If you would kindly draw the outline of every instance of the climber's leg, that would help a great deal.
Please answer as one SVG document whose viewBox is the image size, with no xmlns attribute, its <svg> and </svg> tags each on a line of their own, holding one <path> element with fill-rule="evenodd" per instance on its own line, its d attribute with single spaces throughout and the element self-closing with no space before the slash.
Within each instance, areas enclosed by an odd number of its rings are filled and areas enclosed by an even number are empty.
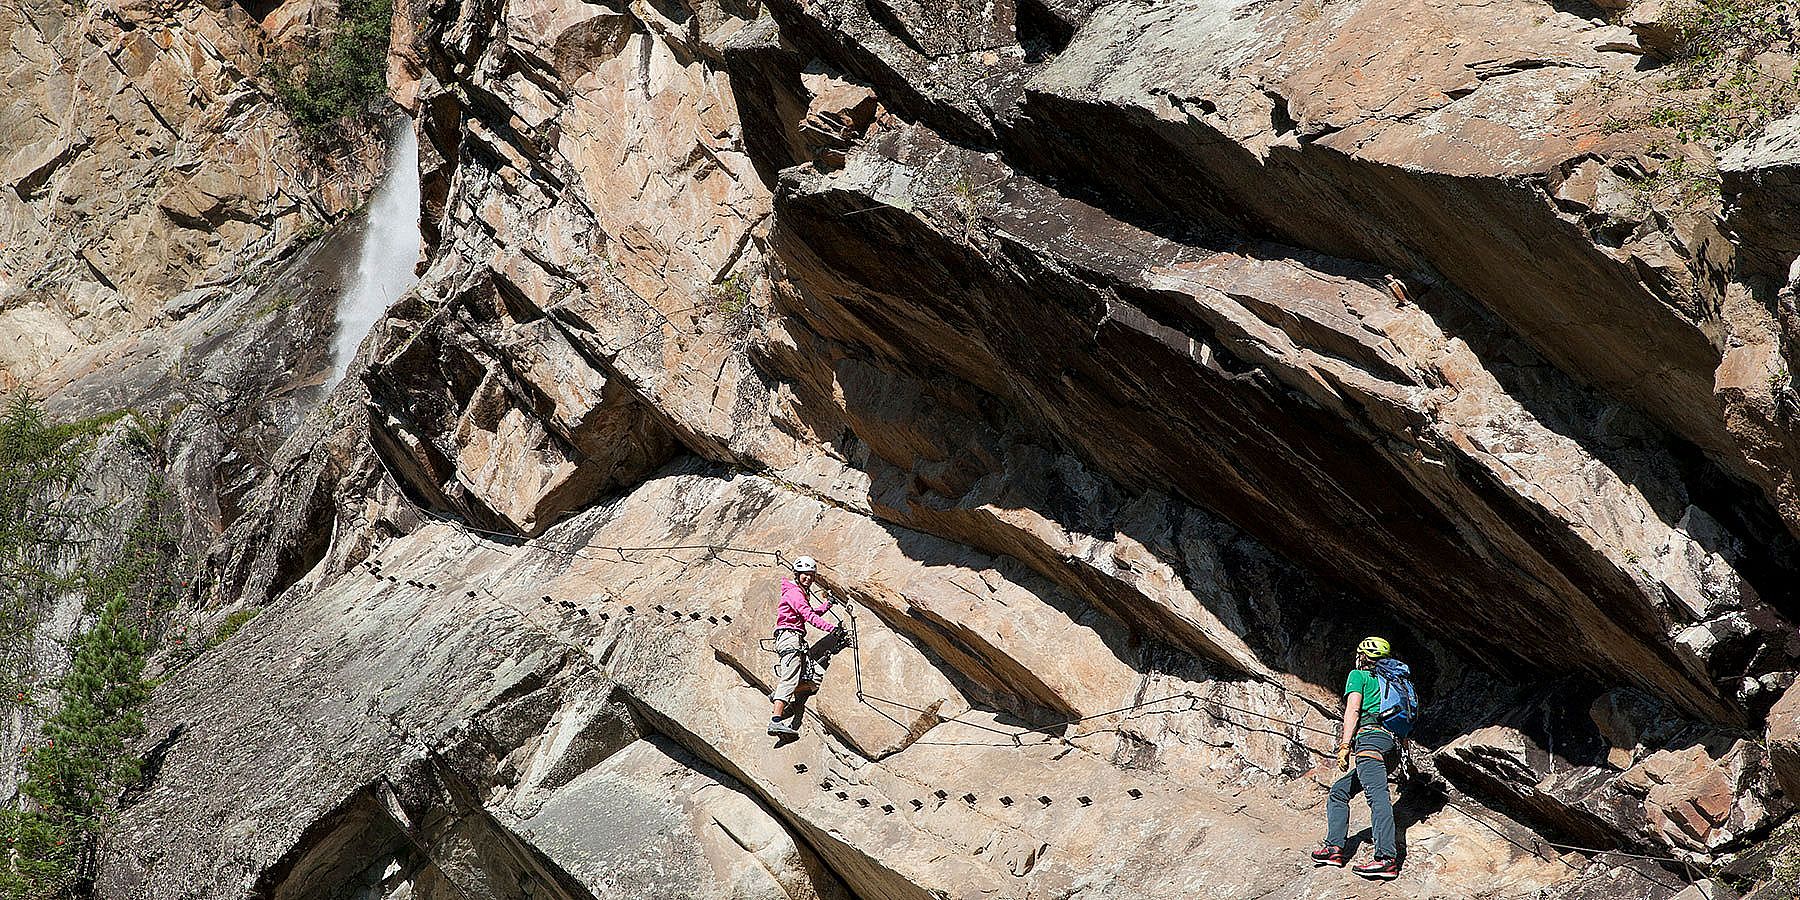
<svg viewBox="0 0 1800 900">
<path fill-rule="evenodd" d="M 768 729 L 771 734 L 794 734 L 797 730 L 783 721 L 789 713 L 789 707 L 799 694 L 805 669 L 805 646 L 803 634 L 791 630 L 784 629 L 776 631 L 775 646 L 777 657 L 774 671 L 776 684 L 771 694 L 772 708 L 772 718 Z"/>
<path fill-rule="evenodd" d="M 1397 860 L 1396 836 L 1393 808 L 1388 788 L 1387 758 L 1395 749 L 1394 737 L 1384 731 L 1371 729 L 1359 734 L 1357 739 L 1356 774 L 1371 811 L 1372 829 L 1377 860 Z"/>
<path fill-rule="evenodd" d="M 1327 802 L 1328 831 L 1325 840 L 1325 845 L 1342 849 L 1347 841 L 1350 801 L 1356 789 L 1358 773 L 1353 770 L 1336 781 L 1330 791 Z"/>
</svg>

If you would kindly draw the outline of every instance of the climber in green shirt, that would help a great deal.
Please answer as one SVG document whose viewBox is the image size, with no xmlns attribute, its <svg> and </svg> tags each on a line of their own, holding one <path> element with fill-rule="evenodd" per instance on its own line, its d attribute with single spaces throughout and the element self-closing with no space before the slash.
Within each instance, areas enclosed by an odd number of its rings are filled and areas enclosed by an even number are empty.
<svg viewBox="0 0 1800 900">
<path fill-rule="evenodd" d="M 1344 687 L 1345 707 L 1337 758 L 1340 770 L 1347 773 L 1332 786 L 1327 804 L 1328 828 L 1326 840 L 1310 855 L 1316 865 L 1345 865 L 1350 799 L 1359 784 L 1370 808 L 1376 858 L 1352 868 L 1356 875 L 1376 879 L 1394 879 L 1400 872 L 1392 804 L 1388 789 L 1388 760 L 1397 748 L 1395 735 L 1381 723 L 1382 680 L 1374 673 L 1377 663 L 1392 653 L 1388 640 L 1372 636 L 1359 643 L 1354 669 L 1349 673 Z"/>
<path fill-rule="evenodd" d="M 1361 727 L 1379 726 L 1380 688 L 1379 680 L 1370 669 L 1359 666 L 1349 672 L 1342 694 L 1347 700 L 1354 695 L 1360 695 L 1360 713 L 1357 719 Z M 1344 746 L 1348 746 L 1354 735 L 1344 734 L 1343 739 Z"/>
</svg>

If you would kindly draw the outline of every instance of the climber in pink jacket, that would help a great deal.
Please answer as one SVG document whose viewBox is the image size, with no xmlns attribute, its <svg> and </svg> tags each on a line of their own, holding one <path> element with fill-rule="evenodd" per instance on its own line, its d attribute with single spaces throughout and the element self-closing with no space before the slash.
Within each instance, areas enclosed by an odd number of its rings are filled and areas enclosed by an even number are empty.
<svg viewBox="0 0 1800 900">
<path fill-rule="evenodd" d="M 778 657 L 775 666 L 776 685 L 771 695 L 773 707 L 768 733 L 780 736 L 798 735 L 798 730 L 786 721 L 791 703 L 801 694 L 808 694 L 816 690 L 816 676 L 805 639 L 807 623 L 829 635 L 837 632 L 838 627 L 821 615 L 822 610 L 814 607 L 808 592 L 816 576 L 816 563 L 811 557 L 801 556 L 794 563 L 792 580 L 782 579 L 775 623 L 775 647 Z"/>
</svg>

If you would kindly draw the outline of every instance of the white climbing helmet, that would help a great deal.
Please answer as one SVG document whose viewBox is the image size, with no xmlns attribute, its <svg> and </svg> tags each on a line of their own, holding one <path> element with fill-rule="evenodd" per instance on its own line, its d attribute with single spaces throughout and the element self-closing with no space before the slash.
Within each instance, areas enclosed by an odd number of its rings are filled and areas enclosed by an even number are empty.
<svg viewBox="0 0 1800 900">
<path fill-rule="evenodd" d="M 793 570 L 796 574 L 803 573 L 813 573 L 817 571 L 817 565 L 814 559 L 809 556 L 800 556 L 793 562 Z"/>
</svg>

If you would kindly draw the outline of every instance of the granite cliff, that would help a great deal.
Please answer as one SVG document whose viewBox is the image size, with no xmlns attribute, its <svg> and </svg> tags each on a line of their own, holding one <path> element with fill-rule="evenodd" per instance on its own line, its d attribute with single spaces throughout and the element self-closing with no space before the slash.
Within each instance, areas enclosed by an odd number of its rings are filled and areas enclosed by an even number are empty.
<svg viewBox="0 0 1800 900">
<path fill-rule="evenodd" d="M 92 890 L 103 898 L 1726 898 L 1791 896 L 1782 874 L 1800 801 L 1799 123 L 1794 13 L 1749 0 L 1623 7 L 1518 0 L 408 0 L 395 9 L 388 86 L 416 134 L 424 246 L 420 283 L 376 322 L 342 383 L 327 376 L 339 285 L 382 163 L 379 124 L 321 143 L 288 119 L 261 72 L 325 7 L 20 3 L 7 77 L 24 99 L 0 113 L 7 380 L 67 417 L 130 408 L 168 422 L 146 464 L 172 486 L 191 569 L 177 612 L 154 627 L 161 680 L 146 708 L 145 760 L 93 855 Z M 1312 869 L 1303 852 L 1319 837 L 1330 733 L 1350 649 L 1366 633 L 1386 633 L 1414 666 L 1431 712 L 1398 782 L 1407 871 L 1387 886 Z M 859 646 L 834 652 L 800 736 L 777 745 L 762 732 L 772 657 L 761 646 L 782 561 L 806 552 L 821 561 Z M 1757 28 L 1708 31 L 1727 4 Z"/>
</svg>

